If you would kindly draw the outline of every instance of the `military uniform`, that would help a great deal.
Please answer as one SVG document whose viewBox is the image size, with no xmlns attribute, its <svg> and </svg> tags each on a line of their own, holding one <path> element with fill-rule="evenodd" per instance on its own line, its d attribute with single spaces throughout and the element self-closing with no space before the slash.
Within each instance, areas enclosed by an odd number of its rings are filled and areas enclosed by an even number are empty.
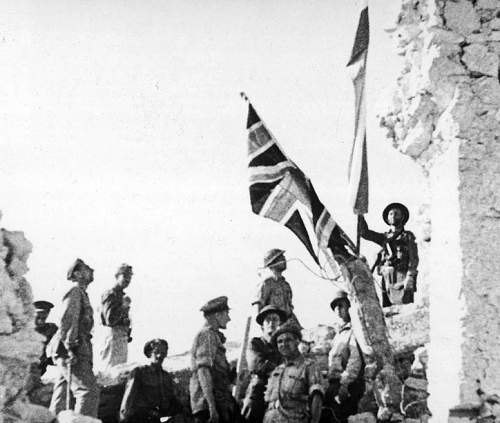
<svg viewBox="0 0 500 423">
<path fill-rule="evenodd" d="M 101 322 L 106 330 L 104 346 L 101 352 L 101 358 L 107 367 L 113 366 L 127 362 L 128 354 L 128 345 L 130 334 L 130 327 L 129 308 L 124 306 L 124 292 L 120 287 L 116 286 L 102 294 L 101 302 Z"/>
<path fill-rule="evenodd" d="M 376 243 L 382 247 L 377 259 L 376 267 L 378 272 L 382 277 L 382 303 L 383 307 L 389 306 L 395 304 L 407 304 L 414 302 L 414 292 L 416 291 L 417 269 L 419 261 L 417 244 L 413 233 L 404 229 L 394 230 L 390 230 L 384 233 L 380 233 L 370 230 L 364 220 L 360 227 L 360 234 L 362 238 Z M 409 217 L 408 209 L 404 205 L 397 203 L 392 203 L 386 207 L 383 213 L 383 219 L 388 225 L 387 215 L 392 208 L 399 208 L 403 216 L 403 227 Z"/>
<path fill-rule="evenodd" d="M 293 311 L 294 308 L 292 302 L 292 290 L 290 285 L 282 275 L 277 276 L 279 277 L 271 276 L 265 277 L 258 285 L 256 295 L 252 305 L 258 304 L 259 313 L 265 306 L 272 305 L 282 310 L 287 314 L 287 318 L 292 319 L 296 324 L 300 326 L 298 320 Z M 272 249 L 264 256 L 264 267 L 268 267 L 283 259 L 284 251 L 279 249 Z"/>
<path fill-rule="evenodd" d="M 198 369 L 205 367 L 210 371 L 212 382 L 213 393 L 220 423 L 232 423 L 238 415 L 238 411 L 234 400 L 231 394 L 231 384 L 235 376 L 226 357 L 225 337 L 219 330 L 212 327 L 207 323 L 202 328 L 196 335 L 191 350 L 191 367 L 192 373 L 189 386 L 191 409 L 196 421 L 201 422 L 208 421 L 209 416 L 208 403 L 204 396 L 198 374 Z M 227 301 L 227 297 L 219 297 L 205 304 L 201 309 L 204 313 L 209 313 L 222 310 L 228 310 Z"/>
<path fill-rule="evenodd" d="M 130 374 L 120 408 L 120 421 L 133 423 L 138 422 L 159 422 L 161 417 L 173 416 L 181 411 L 182 407 L 176 396 L 172 378 L 169 373 L 165 371 L 159 366 L 150 364 L 135 368 Z"/>
<path fill-rule="evenodd" d="M 329 385 L 325 397 L 324 405 L 333 409 L 336 416 L 341 422 L 347 421 L 348 416 L 356 414 L 358 403 L 364 391 L 364 382 L 363 375 L 364 363 L 356 340 L 353 333 L 350 322 L 346 322 L 342 327 L 339 332 L 335 335 L 328 358 L 329 372 L 328 370 Z M 346 398 L 341 398 L 340 404 L 334 400 L 342 388 L 350 395 Z"/>
<path fill-rule="evenodd" d="M 52 365 L 54 364 L 52 359 L 48 357 L 45 350 L 47 345 L 55 334 L 57 332 L 58 328 L 56 324 L 47 322 L 41 325 L 34 327 L 37 332 L 45 337 L 44 345 L 42 355 L 41 353 L 39 365 L 40 375 L 43 375 L 46 371 L 48 365 Z"/>
<path fill-rule="evenodd" d="M 245 399 L 248 409 L 245 413 L 245 420 L 249 423 L 258 423 L 262 422 L 266 408 L 264 397 L 268 379 L 271 373 L 281 362 L 282 358 L 275 344 L 267 340 L 263 337 L 255 337 L 251 339 L 247 352 L 247 357 L 248 369 L 251 375 L 250 381 L 246 392 Z M 267 315 L 272 313 L 278 315 L 282 323 L 286 320 L 287 314 L 282 310 L 276 307 L 270 305 L 263 308 L 260 313 L 256 316 L 256 321 L 261 327 Z"/>
<path fill-rule="evenodd" d="M 66 408 L 66 395 L 69 369 L 66 359 L 70 350 L 75 354 L 77 359 L 76 363 L 71 365 L 71 391 L 75 399 L 75 412 L 92 417 L 97 417 L 99 391 L 93 371 L 93 363 L 91 333 L 94 324 L 92 308 L 86 291 L 78 286 L 74 286 L 66 294 L 63 299 L 63 311 L 59 328 L 47 348 L 47 354 L 53 358 L 59 369 L 59 375 L 55 382 L 50 408 L 56 415 Z M 68 279 L 71 279 L 72 272 L 77 265 L 86 265 L 82 261 L 78 264 L 78 259 L 68 272 Z"/>
<path fill-rule="evenodd" d="M 312 395 L 316 392 L 323 394 L 323 388 L 321 384 L 321 375 L 319 369 L 313 360 L 304 358 L 301 354 L 294 360 L 289 360 L 276 367 L 269 378 L 267 389 L 265 393 L 265 400 L 268 404 L 268 409 L 264 417 L 264 423 L 307 423 L 310 417 L 309 404 Z"/>
</svg>

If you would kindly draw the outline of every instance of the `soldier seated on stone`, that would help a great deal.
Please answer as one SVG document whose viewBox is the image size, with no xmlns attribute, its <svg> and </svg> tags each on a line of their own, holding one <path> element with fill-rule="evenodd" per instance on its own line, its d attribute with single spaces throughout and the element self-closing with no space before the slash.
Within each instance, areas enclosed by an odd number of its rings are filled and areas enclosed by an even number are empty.
<svg viewBox="0 0 500 423">
<path fill-rule="evenodd" d="M 127 423 L 159 423 L 161 418 L 170 417 L 180 413 L 182 410 L 182 406 L 175 393 L 174 384 L 171 375 L 162 368 L 162 364 L 168 353 L 168 344 L 166 340 L 162 339 L 153 339 L 145 344 L 144 351 L 145 356 L 149 359 L 150 363 L 146 365 L 135 368 L 129 376 L 120 409 L 120 421 Z"/>
<path fill-rule="evenodd" d="M 274 369 L 282 360 L 281 355 L 277 349 L 276 345 L 271 342 L 271 338 L 276 330 L 286 319 L 287 315 L 284 311 L 273 305 L 269 305 L 264 307 L 256 317 L 256 322 L 262 327 L 262 336 L 252 338 L 250 342 L 247 355 L 248 369 L 251 374 L 250 382 L 246 392 L 242 410 L 242 414 L 247 422 L 256 423 L 262 422 L 266 408 L 266 404 L 264 398 L 264 394 L 269 376 Z"/>
<path fill-rule="evenodd" d="M 419 260 L 418 255 L 418 250 L 414 234 L 403 227 L 409 219 L 409 211 L 402 203 L 391 203 L 384 210 L 382 215 L 385 223 L 389 225 L 389 230 L 383 234 L 370 230 L 362 215 L 361 215 L 359 228 L 361 237 L 376 243 L 382 247 L 375 266 L 378 272 L 382 277 L 382 306 L 386 307 L 395 304 L 406 304 L 414 302 L 414 294 L 416 290 L 417 270 Z"/>
<path fill-rule="evenodd" d="M 293 319 L 300 328 L 300 325 L 293 311 L 294 307 L 292 303 L 292 290 L 290 285 L 282 274 L 287 269 L 287 262 L 284 253 L 286 251 L 279 249 L 271 249 L 265 254 L 263 262 L 263 268 L 268 272 L 264 272 L 262 281 L 258 284 L 256 299 L 252 302 L 257 315 L 266 305 L 272 305 L 277 307 L 284 311 L 287 315 L 287 319 Z"/>
<path fill-rule="evenodd" d="M 40 357 L 39 369 L 40 371 L 40 376 L 46 372 L 48 365 L 54 365 L 53 360 L 46 355 L 45 348 L 57 331 L 58 327 L 55 323 L 46 322 L 51 310 L 54 306 L 53 304 L 47 301 L 40 300 L 33 303 L 35 307 L 35 330 L 45 337 L 43 351 Z"/>
<path fill-rule="evenodd" d="M 364 365 L 363 359 L 357 342 L 351 327 L 351 321 L 349 312 L 350 302 L 345 291 L 339 290 L 336 294 L 330 305 L 334 313 L 336 313 L 341 323 L 341 326 L 338 332 L 334 337 L 328 359 L 329 368 L 328 372 L 329 386 L 325 395 L 325 406 L 333 411 L 333 416 L 332 422 L 346 423 L 349 416 L 357 413 L 357 409 L 358 403 L 362 396 L 364 391 L 364 379 L 363 375 Z"/>
<path fill-rule="evenodd" d="M 269 378 L 265 396 L 268 407 L 264 417 L 264 423 L 318 423 L 320 419 L 323 396 L 323 388 L 321 384 L 321 376 L 319 368 L 313 360 L 305 358 L 299 351 L 298 346 L 302 337 L 300 328 L 294 322 L 289 320 L 277 329 L 272 338 L 272 342 L 276 344 L 279 351 L 285 361 L 274 369 Z"/>
</svg>

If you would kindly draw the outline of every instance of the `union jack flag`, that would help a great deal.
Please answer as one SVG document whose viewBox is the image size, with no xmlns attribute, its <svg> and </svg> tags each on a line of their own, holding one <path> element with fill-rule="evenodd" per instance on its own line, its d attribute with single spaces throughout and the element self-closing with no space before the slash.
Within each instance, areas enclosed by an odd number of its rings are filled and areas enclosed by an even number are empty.
<svg viewBox="0 0 500 423">
<path fill-rule="evenodd" d="M 354 213 L 359 215 L 368 213 L 368 206 L 369 198 L 368 187 L 369 183 L 368 178 L 367 143 L 366 136 L 366 94 L 365 89 L 366 67 L 369 38 L 369 26 L 368 5 L 366 0 L 361 1 L 361 8 L 357 30 L 351 56 L 347 65 L 353 81 L 355 93 L 355 131 L 349 163 L 348 176 L 349 181 L 350 201 Z"/>
<path fill-rule="evenodd" d="M 319 266 L 319 252 L 333 258 L 338 262 L 344 262 L 352 258 L 351 252 L 356 250 L 354 244 L 334 220 L 319 199 L 310 180 L 285 154 L 260 118 L 250 103 L 247 122 L 248 136 L 248 157 L 250 177 L 250 199 L 253 212 L 258 215 L 271 219 L 287 227 L 299 238 Z"/>
</svg>

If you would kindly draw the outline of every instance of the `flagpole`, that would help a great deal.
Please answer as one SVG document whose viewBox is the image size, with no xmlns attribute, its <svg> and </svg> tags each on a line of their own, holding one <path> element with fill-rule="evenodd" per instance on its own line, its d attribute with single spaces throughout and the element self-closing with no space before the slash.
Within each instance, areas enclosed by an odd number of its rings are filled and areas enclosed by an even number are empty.
<svg viewBox="0 0 500 423">
<path fill-rule="evenodd" d="M 357 220 L 356 247 L 358 255 L 360 255 L 360 250 L 361 236 L 360 232 L 361 218 L 362 214 L 357 214 Z"/>
</svg>

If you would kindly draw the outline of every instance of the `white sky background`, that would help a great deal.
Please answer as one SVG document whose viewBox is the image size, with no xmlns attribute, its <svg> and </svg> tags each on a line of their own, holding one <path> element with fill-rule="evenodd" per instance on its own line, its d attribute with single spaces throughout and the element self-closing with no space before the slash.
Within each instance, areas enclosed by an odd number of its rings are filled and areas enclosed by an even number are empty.
<svg viewBox="0 0 500 423">
<path fill-rule="evenodd" d="M 359 16 L 353 0 L 307 1 L 45 1 L 1 2 L 0 7 L 1 110 L 0 115 L 0 180 L 4 228 L 23 230 L 34 245 L 28 276 L 36 299 L 46 299 L 59 304 L 70 283 L 65 278 L 67 267 L 79 256 L 95 268 L 95 281 L 88 290 L 96 312 L 101 293 L 112 285 L 115 268 L 123 261 L 133 264 L 135 275 L 131 286 L 133 329 L 131 360 L 141 359 L 142 343 L 155 336 L 169 340 L 171 355 L 187 350 L 202 320 L 199 308 L 208 298 L 228 294 L 233 318 L 227 333 L 229 339 L 240 339 L 258 278 L 257 271 L 265 251 L 273 247 L 286 248 L 288 258 L 298 257 L 314 268 L 314 263 L 296 237 L 284 227 L 251 214 L 247 184 L 246 129 L 247 106 L 238 95 L 243 89 L 286 152 L 311 178 L 320 198 L 347 233 L 355 239 L 355 218 L 348 205 L 347 165 L 353 134 L 353 86 L 345 68 L 350 53 Z M 399 10 L 399 1 L 372 0 L 370 4 L 371 36 L 368 89 L 370 200 L 369 224 L 378 231 L 386 228 L 379 214 L 390 200 L 408 203 L 412 216 L 407 228 L 415 229 L 415 215 L 424 194 L 423 179 L 417 166 L 392 148 L 375 116 L 396 77 L 399 64 L 385 29 L 392 25 Z M 330 321 L 331 285 L 309 273 L 298 262 L 291 262 L 286 275 L 293 288 L 297 315 L 305 328 Z M 370 262 L 377 249 L 363 244 Z M 58 308 L 50 320 L 57 321 Z"/>
</svg>

